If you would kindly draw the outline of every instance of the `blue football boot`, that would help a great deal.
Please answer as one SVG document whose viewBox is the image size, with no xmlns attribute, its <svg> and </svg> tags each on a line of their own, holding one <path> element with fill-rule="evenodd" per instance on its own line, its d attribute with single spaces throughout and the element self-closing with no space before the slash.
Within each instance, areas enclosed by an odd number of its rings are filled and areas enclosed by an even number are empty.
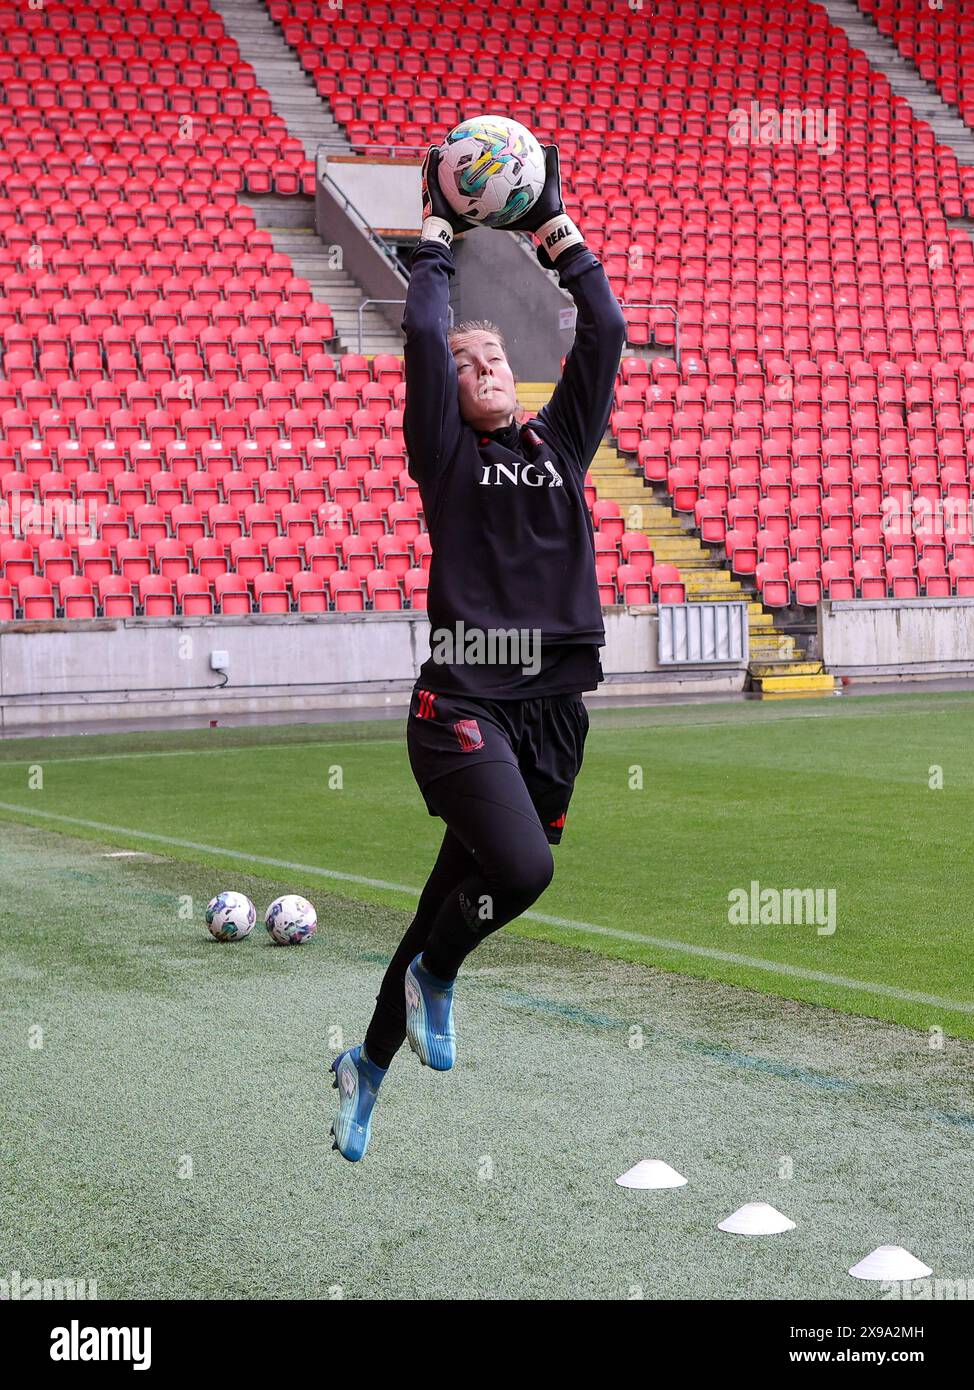
<svg viewBox="0 0 974 1390">
<path fill-rule="evenodd" d="M 456 1055 L 453 1015 L 453 1001 L 454 981 L 444 982 L 431 975 L 421 964 L 421 953 L 416 956 L 407 969 L 405 979 L 406 1023 L 408 1043 L 424 1064 L 439 1072 L 453 1068 Z"/>
<path fill-rule="evenodd" d="M 357 1045 L 336 1057 L 329 1068 L 334 1074 L 333 1087 L 339 1089 L 341 1098 L 338 1115 L 331 1129 L 334 1139 L 333 1148 L 338 1149 L 348 1161 L 358 1161 L 364 1156 L 369 1142 L 372 1111 L 381 1082 L 387 1070 L 379 1067 L 363 1054 L 363 1045 Z"/>
</svg>

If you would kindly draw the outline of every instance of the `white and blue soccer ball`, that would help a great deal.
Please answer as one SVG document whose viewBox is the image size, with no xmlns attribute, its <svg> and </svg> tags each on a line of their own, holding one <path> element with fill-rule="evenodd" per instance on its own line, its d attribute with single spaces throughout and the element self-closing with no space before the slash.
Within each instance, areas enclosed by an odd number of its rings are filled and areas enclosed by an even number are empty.
<svg viewBox="0 0 974 1390">
<path fill-rule="evenodd" d="M 210 932 L 218 941 L 237 941 L 249 936 L 256 922 L 257 914 L 253 902 L 245 895 L 231 890 L 220 894 L 210 901 L 205 912 L 205 921 Z"/>
<path fill-rule="evenodd" d="M 502 116 L 484 114 L 464 121 L 448 134 L 441 148 L 438 168 L 441 192 L 455 212 L 482 225 L 503 228 L 529 211 L 542 191 L 546 176 L 545 155 L 540 143 L 524 125 Z"/>
<path fill-rule="evenodd" d="M 265 915 L 265 925 L 273 941 L 279 945 L 299 945 L 314 935 L 317 929 L 317 918 L 315 909 L 312 904 L 299 895 L 284 895 L 272 901 Z"/>
</svg>

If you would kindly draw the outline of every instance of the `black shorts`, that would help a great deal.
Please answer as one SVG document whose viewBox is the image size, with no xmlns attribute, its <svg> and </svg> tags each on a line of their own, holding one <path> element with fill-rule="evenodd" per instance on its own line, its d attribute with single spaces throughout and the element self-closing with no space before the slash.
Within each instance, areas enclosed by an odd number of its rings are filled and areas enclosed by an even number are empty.
<svg viewBox="0 0 974 1390">
<path fill-rule="evenodd" d="M 434 780 L 456 769 L 478 763 L 504 761 L 518 768 L 550 844 L 559 844 L 575 780 L 581 765 L 590 718 L 581 695 L 558 695 L 521 700 L 479 700 L 464 696 L 438 694 L 417 688 L 412 693 L 407 726 L 407 749 L 412 769 L 431 816 L 436 814 L 425 791 Z"/>
</svg>

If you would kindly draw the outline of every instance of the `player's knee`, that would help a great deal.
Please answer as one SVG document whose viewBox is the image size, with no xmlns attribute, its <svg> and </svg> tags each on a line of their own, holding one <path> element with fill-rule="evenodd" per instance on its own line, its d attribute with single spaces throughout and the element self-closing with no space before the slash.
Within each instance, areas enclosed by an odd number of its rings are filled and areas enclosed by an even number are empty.
<svg viewBox="0 0 974 1390">
<path fill-rule="evenodd" d="M 513 856 L 506 878 L 507 891 L 521 904 L 521 911 L 539 898 L 550 884 L 554 871 L 554 861 L 550 847 L 543 838 L 520 846 Z"/>
</svg>

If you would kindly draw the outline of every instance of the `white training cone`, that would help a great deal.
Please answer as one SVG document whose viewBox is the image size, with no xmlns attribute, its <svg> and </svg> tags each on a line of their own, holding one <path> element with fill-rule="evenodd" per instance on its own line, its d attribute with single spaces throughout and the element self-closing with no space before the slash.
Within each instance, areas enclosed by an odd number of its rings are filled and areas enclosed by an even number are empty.
<svg viewBox="0 0 974 1390">
<path fill-rule="evenodd" d="M 617 1184 L 632 1188 L 649 1189 L 659 1189 L 672 1188 L 686 1185 L 687 1180 L 663 1160 L 651 1160 L 647 1159 L 639 1162 L 625 1173 L 616 1179 Z"/>
<path fill-rule="evenodd" d="M 885 1281 L 898 1281 L 920 1279 L 931 1275 L 933 1271 L 903 1247 L 894 1245 L 882 1245 L 851 1268 L 848 1273 L 859 1279 Z"/>
<path fill-rule="evenodd" d="M 761 1235 L 779 1233 L 794 1229 L 795 1223 L 765 1202 L 754 1202 L 745 1205 L 717 1225 L 719 1229 L 734 1233 L 749 1235 Z"/>
</svg>

